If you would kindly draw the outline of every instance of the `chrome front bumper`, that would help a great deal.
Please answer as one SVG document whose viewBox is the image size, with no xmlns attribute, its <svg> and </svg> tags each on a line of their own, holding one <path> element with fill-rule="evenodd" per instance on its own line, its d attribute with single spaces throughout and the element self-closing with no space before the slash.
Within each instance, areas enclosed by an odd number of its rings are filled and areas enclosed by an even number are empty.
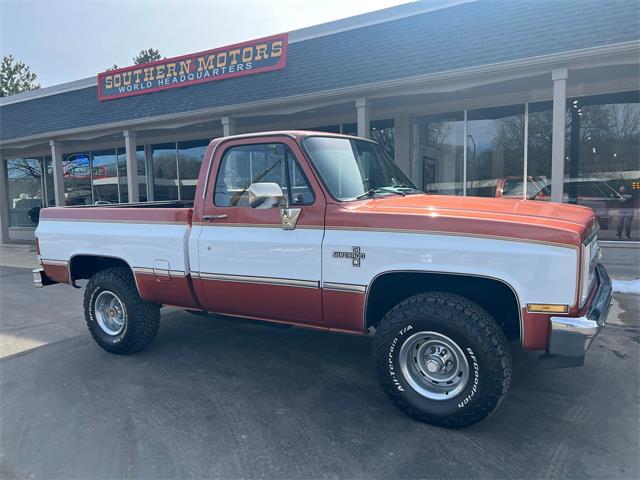
<svg viewBox="0 0 640 480">
<path fill-rule="evenodd" d="M 597 290 L 586 315 L 581 317 L 551 317 L 551 330 L 548 349 L 546 353 L 539 358 L 539 365 L 544 368 L 559 368 L 583 366 L 586 352 L 593 340 L 604 327 L 611 303 L 612 289 L 611 281 L 604 267 L 599 264 L 596 268 L 596 277 Z"/>
</svg>

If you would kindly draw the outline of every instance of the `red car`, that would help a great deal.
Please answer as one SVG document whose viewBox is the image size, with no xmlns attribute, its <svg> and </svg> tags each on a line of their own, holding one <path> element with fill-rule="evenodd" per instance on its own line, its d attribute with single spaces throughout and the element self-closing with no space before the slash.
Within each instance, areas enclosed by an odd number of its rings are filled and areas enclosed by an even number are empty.
<svg viewBox="0 0 640 480">
<path fill-rule="evenodd" d="M 601 228 L 607 230 L 613 218 L 613 213 L 624 203 L 624 197 L 620 194 L 604 180 L 592 180 L 570 179 L 564 181 L 564 202 L 585 206 L 594 210 Z M 523 198 L 523 177 L 512 176 L 499 179 L 496 188 L 496 198 Z M 551 181 L 545 178 L 529 176 L 527 183 L 527 200 L 551 201 Z"/>
</svg>

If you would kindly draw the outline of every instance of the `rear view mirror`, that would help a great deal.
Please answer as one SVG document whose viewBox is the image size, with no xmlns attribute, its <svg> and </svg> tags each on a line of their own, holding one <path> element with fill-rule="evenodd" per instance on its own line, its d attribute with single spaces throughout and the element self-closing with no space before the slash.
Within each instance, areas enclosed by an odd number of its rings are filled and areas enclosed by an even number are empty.
<svg viewBox="0 0 640 480">
<path fill-rule="evenodd" d="M 277 208 L 287 203 L 283 192 L 281 188 L 277 183 L 267 182 L 263 182 L 261 183 L 252 183 L 248 189 L 248 198 L 249 204 L 252 208 L 263 209 Z"/>
</svg>

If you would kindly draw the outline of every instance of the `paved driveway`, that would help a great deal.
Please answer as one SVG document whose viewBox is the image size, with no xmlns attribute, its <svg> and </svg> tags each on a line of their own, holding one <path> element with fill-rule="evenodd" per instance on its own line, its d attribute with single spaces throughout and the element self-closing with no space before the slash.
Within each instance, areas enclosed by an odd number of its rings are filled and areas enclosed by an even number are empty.
<svg viewBox="0 0 640 480">
<path fill-rule="evenodd" d="M 639 357 L 638 295 L 618 297 L 608 327 L 592 347 L 585 368 L 549 371 L 537 370 L 534 354 L 523 354 L 514 347 L 514 379 L 510 393 L 497 413 L 480 425 L 454 432 L 414 422 L 397 411 L 379 390 L 369 363 L 370 339 L 298 329 L 280 329 L 247 323 L 199 317 L 176 311 L 165 311 L 158 339 L 145 351 L 125 358 L 108 354 L 94 344 L 81 321 L 81 292 L 62 285 L 33 290 L 29 270 L 0 267 L 2 345 L 6 356 L 0 360 L 0 478 L 151 478 L 186 477 L 249 478 L 461 478 L 537 477 L 552 478 L 639 478 Z"/>
</svg>

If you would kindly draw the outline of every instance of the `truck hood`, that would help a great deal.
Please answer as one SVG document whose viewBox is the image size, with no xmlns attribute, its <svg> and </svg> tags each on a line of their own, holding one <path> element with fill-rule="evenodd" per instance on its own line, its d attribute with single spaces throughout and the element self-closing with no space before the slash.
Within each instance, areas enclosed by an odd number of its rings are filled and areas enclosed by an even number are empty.
<svg viewBox="0 0 640 480">
<path fill-rule="evenodd" d="M 404 196 L 392 195 L 359 201 L 336 204 L 337 209 L 328 208 L 327 225 L 340 224 L 335 226 L 354 225 L 363 229 L 402 230 L 511 238 L 522 240 L 538 241 L 579 246 L 587 235 L 596 227 L 596 219 L 592 210 L 586 207 L 539 201 L 417 194 Z"/>
</svg>

